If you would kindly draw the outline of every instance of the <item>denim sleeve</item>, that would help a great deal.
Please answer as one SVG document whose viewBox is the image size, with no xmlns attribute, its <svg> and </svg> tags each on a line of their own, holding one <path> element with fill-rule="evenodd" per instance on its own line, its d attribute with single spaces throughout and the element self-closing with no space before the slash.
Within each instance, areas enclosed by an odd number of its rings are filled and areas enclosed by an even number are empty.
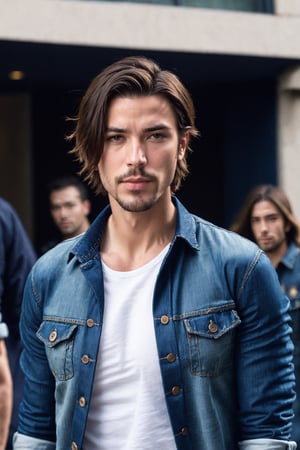
<svg viewBox="0 0 300 450">
<path fill-rule="evenodd" d="M 54 377 L 49 367 L 44 345 L 35 335 L 42 321 L 42 309 L 40 296 L 36 285 L 34 276 L 37 263 L 29 275 L 25 287 L 21 314 L 20 329 L 23 347 L 20 363 L 25 376 L 23 399 L 19 411 L 19 421 L 18 432 L 22 434 L 46 441 L 56 442 L 55 409 L 55 401 L 54 397 L 55 385 Z M 29 447 L 34 449 L 39 447 Z M 21 448 L 21 445 L 15 448 Z"/>
<path fill-rule="evenodd" d="M 12 206 L 0 198 L 0 233 L 1 237 L 0 242 L 0 311 L 2 312 L 4 319 L 8 326 L 10 335 L 19 338 L 19 323 L 21 304 L 24 286 L 27 277 L 36 259 L 36 255 L 31 242 L 18 215 Z"/>
<path fill-rule="evenodd" d="M 239 417 L 240 441 L 266 439 L 286 441 L 290 440 L 291 422 L 293 416 L 292 405 L 295 399 L 295 380 L 293 360 L 293 346 L 291 338 L 291 332 L 289 311 L 289 300 L 283 295 L 276 272 L 265 254 L 261 253 L 245 276 L 240 286 L 239 301 L 239 314 L 242 321 L 238 334 L 238 350 L 236 358 Z M 249 450 L 253 448 L 245 444 L 244 448 Z M 257 448 L 278 448 L 261 446 Z"/>
<path fill-rule="evenodd" d="M 1 322 L 1 313 L 0 316 L 0 339 L 2 339 L 8 337 L 9 333 L 7 325 L 3 322 Z"/>
<path fill-rule="evenodd" d="M 13 449 L 16 450 L 55 450 L 55 443 L 48 441 L 30 437 L 30 436 L 23 435 L 19 433 L 15 433 L 13 439 Z"/>
<path fill-rule="evenodd" d="M 295 442 L 280 441 L 272 439 L 253 439 L 255 440 L 250 440 L 244 441 L 239 443 L 239 449 L 242 450 L 296 450 L 297 446 Z"/>
</svg>

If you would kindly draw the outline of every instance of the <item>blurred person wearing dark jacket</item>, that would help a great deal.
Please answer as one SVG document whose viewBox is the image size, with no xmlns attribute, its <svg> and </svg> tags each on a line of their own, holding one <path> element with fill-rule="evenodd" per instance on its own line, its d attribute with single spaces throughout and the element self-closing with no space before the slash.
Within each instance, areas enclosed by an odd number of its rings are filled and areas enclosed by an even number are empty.
<svg viewBox="0 0 300 450">
<path fill-rule="evenodd" d="M 7 336 L 5 341 L 7 354 L 9 359 L 10 368 L 13 384 L 13 407 L 7 449 L 8 450 L 12 448 L 12 435 L 16 431 L 18 423 L 18 411 L 23 392 L 23 375 L 19 365 L 19 358 L 21 350 L 21 345 L 19 331 L 19 321 L 24 285 L 28 274 L 32 266 L 36 259 L 36 255 L 31 242 L 17 213 L 10 203 L 0 197 L 0 312 L 2 316 L 2 320 L 1 327 Z"/>
</svg>

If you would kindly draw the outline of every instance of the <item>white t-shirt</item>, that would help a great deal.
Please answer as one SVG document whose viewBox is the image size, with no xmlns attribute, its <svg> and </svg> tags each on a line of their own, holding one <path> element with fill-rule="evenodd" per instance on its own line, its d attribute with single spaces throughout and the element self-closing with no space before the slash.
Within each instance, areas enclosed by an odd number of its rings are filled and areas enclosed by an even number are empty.
<svg viewBox="0 0 300 450">
<path fill-rule="evenodd" d="M 153 293 L 157 275 L 163 259 L 168 249 L 168 247 L 147 264 L 135 270 L 127 272 L 120 272 L 112 270 L 103 263 L 104 287 L 104 295 L 105 301 L 103 325 L 95 377 L 83 448 L 85 450 L 176 450 L 175 442 L 167 409 L 159 365 L 154 329 L 152 306 Z"/>
</svg>

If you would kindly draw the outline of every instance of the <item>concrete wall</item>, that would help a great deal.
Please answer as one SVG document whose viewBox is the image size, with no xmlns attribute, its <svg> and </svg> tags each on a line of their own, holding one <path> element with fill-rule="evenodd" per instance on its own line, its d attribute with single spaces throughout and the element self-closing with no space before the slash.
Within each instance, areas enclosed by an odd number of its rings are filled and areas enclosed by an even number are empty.
<svg viewBox="0 0 300 450">
<path fill-rule="evenodd" d="M 63 43 L 139 49 L 149 49 L 226 54 L 252 55 L 267 57 L 300 57 L 300 17 L 296 15 L 299 10 L 291 0 L 276 1 L 277 15 L 224 11 L 218 10 L 120 2 L 87 2 L 60 0 L 0 0 L 0 39 L 21 40 L 36 42 Z"/>
<path fill-rule="evenodd" d="M 278 154 L 279 182 L 289 196 L 295 213 L 300 220 L 300 66 L 291 69 L 282 75 L 278 85 Z"/>
</svg>

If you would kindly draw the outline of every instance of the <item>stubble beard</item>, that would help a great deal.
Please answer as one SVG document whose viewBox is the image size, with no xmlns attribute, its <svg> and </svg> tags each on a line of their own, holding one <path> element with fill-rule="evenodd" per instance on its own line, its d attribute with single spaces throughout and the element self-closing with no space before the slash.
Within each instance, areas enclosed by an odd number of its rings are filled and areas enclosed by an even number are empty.
<svg viewBox="0 0 300 450">
<path fill-rule="evenodd" d="M 275 241 L 268 243 L 270 244 L 262 245 L 260 246 L 263 251 L 268 254 L 273 254 L 277 252 L 281 247 L 283 243 L 283 241 L 273 242 Z"/>
<path fill-rule="evenodd" d="M 114 197 L 119 206 L 126 211 L 131 212 L 142 212 L 150 210 L 157 201 L 157 197 L 154 193 L 150 198 L 143 198 L 143 195 L 148 195 L 140 191 L 131 192 L 131 199 L 122 199 L 118 194 Z M 124 178 L 131 176 L 135 176 L 140 175 L 146 177 L 153 182 L 156 182 L 156 178 L 153 175 L 147 174 L 143 168 L 133 168 L 124 175 L 121 176 L 116 179 L 116 185 L 120 184 Z"/>
<path fill-rule="evenodd" d="M 150 210 L 152 208 L 156 201 L 155 197 L 146 200 L 139 197 L 139 196 L 138 192 L 136 195 L 136 199 L 127 200 L 123 200 L 117 196 L 115 199 L 119 206 L 126 211 L 131 212 L 142 212 Z"/>
</svg>

